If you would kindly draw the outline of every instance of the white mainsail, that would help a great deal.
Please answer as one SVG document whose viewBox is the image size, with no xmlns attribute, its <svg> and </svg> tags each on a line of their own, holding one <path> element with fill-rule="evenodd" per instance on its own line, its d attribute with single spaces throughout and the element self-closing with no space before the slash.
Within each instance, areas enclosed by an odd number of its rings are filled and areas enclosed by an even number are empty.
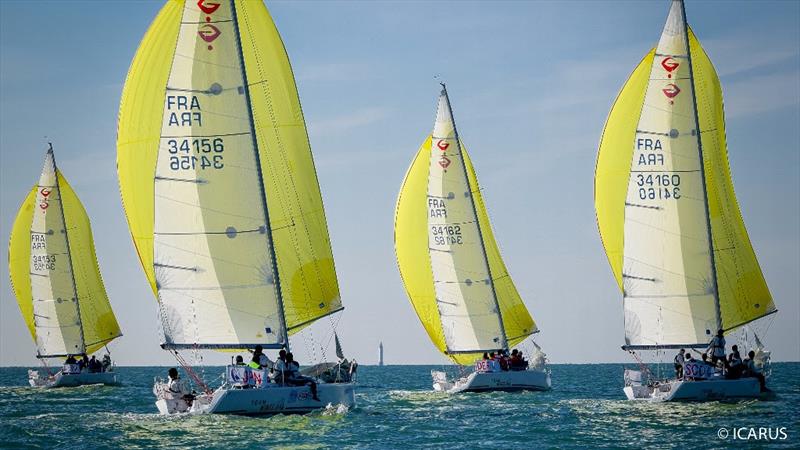
<svg viewBox="0 0 800 450">
<path fill-rule="evenodd" d="M 30 280 L 36 341 L 39 357 L 49 357 L 84 353 L 86 349 L 81 322 L 80 309 L 74 277 L 62 200 L 58 182 L 53 152 L 51 148 L 46 154 L 44 166 L 37 188 L 35 205 L 30 227 Z"/>
<path fill-rule="evenodd" d="M 279 347 L 288 342 L 284 321 L 266 200 L 249 101 L 248 85 L 244 69 L 235 12 L 230 1 L 201 5 L 186 1 L 165 96 L 163 122 L 155 176 L 154 267 L 166 347 L 230 348 Z"/>
<path fill-rule="evenodd" d="M 720 326 L 713 257 L 711 253 L 707 200 L 698 124 L 685 18 L 681 2 L 673 2 L 666 24 L 656 50 L 637 127 L 625 209 L 623 278 L 626 344 L 629 348 L 704 345 Z"/>
<path fill-rule="evenodd" d="M 472 353 L 507 348 L 506 338 L 480 229 L 473 197 L 467 176 L 467 172 L 446 89 L 442 88 L 439 100 L 436 120 L 432 136 L 427 196 L 429 252 L 437 305 L 448 353 Z"/>
</svg>

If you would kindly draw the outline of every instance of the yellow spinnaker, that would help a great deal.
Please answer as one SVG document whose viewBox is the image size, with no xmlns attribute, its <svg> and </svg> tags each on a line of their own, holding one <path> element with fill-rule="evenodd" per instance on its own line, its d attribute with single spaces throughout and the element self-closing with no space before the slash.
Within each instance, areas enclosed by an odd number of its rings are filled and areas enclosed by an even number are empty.
<svg viewBox="0 0 800 450">
<path fill-rule="evenodd" d="M 468 353 L 448 354 L 435 294 L 429 251 L 427 194 L 432 137 L 428 136 L 420 148 L 406 175 L 398 197 L 395 218 L 395 248 L 399 270 L 410 301 L 434 345 L 457 364 L 468 365 L 480 357 L 481 353 Z M 461 147 L 467 169 L 470 189 L 473 193 L 484 245 L 507 337 L 508 346 L 514 346 L 538 330 L 534 322 L 517 291 L 501 257 L 498 245 L 495 240 L 474 170 L 463 143 Z"/>
<path fill-rule="evenodd" d="M 87 354 L 91 354 L 121 335 L 119 326 L 111 308 L 98 266 L 89 219 L 83 206 L 77 196 L 60 171 L 56 170 L 57 187 L 55 191 L 59 193 L 66 231 L 69 241 L 68 254 L 80 309 L 80 323 L 82 327 L 83 344 Z M 22 204 L 12 227 L 9 245 L 9 266 L 11 282 L 19 307 L 33 340 L 37 343 L 37 330 L 34 315 L 33 297 L 31 283 L 31 228 L 33 215 L 36 210 L 38 185 L 34 185 Z M 61 294 L 55 288 L 53 294 Z"/>
<path fill-rule="evenodd" d="M 721 322 L 725 330 L 730 330 L 774 312 L 776 309 L 749 239 L 736 199 L 730 174 L 725 137 L 725 126 L 721 85 L 712 63 L 690 28 L 688 32 L 692 64 L 697 111 L 701 133 L 707 195 L 718 287 Z M 655 50 L 651 50 L 640 63 L 624 85 L 610 112 L 601 138 L 595 174 L 595 208 L 600 235 L 615 278 L 621 290 L 623 289 L 623 263 L 625 204 L 629 182 L 636 130 L 648 83 Z"/>
<path fill-rule="evenodd" d="M 238 21 L 238 35 L 235 45 L 240 48 L 249 89 L 250 112 L 257 145 L 281 290 L 286 325 L 291 335 L 318 319 L 342 309 L 324 210 L 302 111 L 289 60 L 275 25 L 262 2 L 238 0 L 215 8 L 213 1 L 203 5 L 208 11 L 208 19 L 228 13 L 233 5 Z M 163 7 L 143 39 L 132 63 L 123 92 L 119 117 L 118 142 L 118 170 L 121 194 L 132 236 L 144 270 L 153 291 L 157 295 L 156 273 L 154 269 L 154 184 L 164 117 L 166 89 L 171 70 L 178 70 L 172 61 L 183 56 L 176 54 L 183 14 L 190 10 L 196 15 L 199 5 L 172 0 Z M 227 57 L 226 67 L 238 66 L 238 54 L 230 52 L 214 58 Z M 230 200 L 260 202 L 258 192 L 241 192 L 242 199 Z M 221 22 L 218 29 L 224 30 L 216 44 L 231 38 L 228 25 Z M 206 45 L 195 35 L 198 45 L 193 51 L 202 51 Z M 198 66 L 196 80 L 202 79 L 204 67 Z M 181 65 L 196 64 L 183 57 Z M 209 89 L 207 84 L 196 88 Z M 231 129 L 232 134 L 241 129 Z"/>
</svg>

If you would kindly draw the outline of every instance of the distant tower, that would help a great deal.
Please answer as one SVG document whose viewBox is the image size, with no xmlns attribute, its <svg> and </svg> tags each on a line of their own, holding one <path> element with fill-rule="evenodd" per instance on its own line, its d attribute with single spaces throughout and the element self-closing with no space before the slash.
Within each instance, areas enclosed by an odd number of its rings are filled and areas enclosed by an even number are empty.
<svg viewBox="0 0 800 450">
<path fill-rule="evenodd" d="M 382 340 L 379 344 L 379 360 L 378 365 L 380 366 L 384 366 L 384 350 L 382 342 Z"/>
</svg>

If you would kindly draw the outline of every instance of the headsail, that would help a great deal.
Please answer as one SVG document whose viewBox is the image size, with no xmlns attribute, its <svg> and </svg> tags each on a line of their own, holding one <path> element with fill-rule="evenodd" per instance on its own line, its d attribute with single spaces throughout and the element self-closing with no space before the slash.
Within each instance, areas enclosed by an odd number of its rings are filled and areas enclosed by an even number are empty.
<svg viewBox="0 0 800 450">
<path fill-rule="evenodd" d="M 704 346 L 719 327 L 728 330 L 775 311 L 772 301 L 748 238 L 733 192 L 725 147 L 721 89 L 713 67 L 686 23 L 682 1 L 674 0 L 658 46 L 645 57 L 628 80 L 610 113 L 600 145 L 595 180 L 595 204 L 601 237 L 614 273 L 624 296 L 626 344 L 629 348 Z"/>
<path fill-rule="evenodd" d="M 109 302 L 99 271 L 88 216 L 76 195 L 56 166 L 52 148 L 47 153 L 39 182 L 30 192 L 21 206 L 13 226 L 9 246 L 9 264 L 11 280 L 20 309 L 36 344 L 38 357 L 51 357 L 94 352 L 121 334 Z"/>
<path fill-rule="evenodd" d="M 342 309 L 323 207 L 303 117 L 289 61 L 277 31 L 264 5 L 258 1 L 168 1 L 146 34 L 133 61 L 123 93 L 118 136 L 118 168 L 121 192 L 132 236 L 146 274 L 159 300 L 166 346 L 210 348 L 280 347 L 287 344 L 287 336 L 324 316 Z"/>
<path fill-rule="evenodd" d="M 437 348 L 459 364 L 471 364 L 481 353 L 513 346 L 537 330 L 506 269 L 493 236 L 472 164 L 457 134 L 447 94 L 443 89 L 440 99 L 433 134 L 425 140 L 407 174 L 399 195 L 395 221 L 395 245 L 399 268 L 409 297 L 429 335 Z"/>
</svg>

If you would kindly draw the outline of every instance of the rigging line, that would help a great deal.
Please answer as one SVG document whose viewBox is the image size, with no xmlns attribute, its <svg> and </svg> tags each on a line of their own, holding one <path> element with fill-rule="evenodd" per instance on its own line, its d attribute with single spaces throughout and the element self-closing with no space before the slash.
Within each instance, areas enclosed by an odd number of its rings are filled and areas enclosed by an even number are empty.
<svg viewBox="0 0 800 450">
<path fill-rule="evenodd" d="M 173 350 L 174 356 L 178 362 L 195 382 L 207 395 L 211 395 L 213 392 L 203 381 L 195 372 L 192 368 L 184 359 L 178 352 L 177 350 Z"/>
<path fill-rule="evenodd" d="M 207 231 L 205 232 L 154 232 L 154 235 L 161 236 L 193 236 L 216 235 L 227 235 L 231 234 L 227 231 Z M 242 230 L 238 230 L 234 231 L 234 234 L 239 235 L 237 234 L 253 233 L 257 232 L 262 234 L 265 230 L 261 228 L 256 229 Z"/>
<path fill-rule="evenodd" d="M 232 132 L 230 133 L 207 134 L 203 135 L 198 134 L 184 135 L 161 135 L 160 137 L 161 139 L 180 138 L 201 138 L 220 137 L 241 136 L 245 135 L 249 135 L 249 132 Z"/>
<path fill-rule="evenodd" d="M 207 184 L 209 181 L 202 179 L 184 179 L 178 178 L 164 177 L 156 175 L 154 178 L 155 181 L 170 181 L 187 183 L 196 184 Z"/>
<path fill-rule="evenodd" d="M 183 25 L 197 25 L 209 23 L 209 24 L 226 23 L 232 22 L 232 20 L 230 19 L 223 19 L 221 20 L 217 19 L 219 20 L 203 21 L 181 21 L 180 24 Z"/>
<path fill-rule="evenodd" d="M 659 206 L 655 206 L 643 205 L 626 202 L 625 201 L 625 206 L 641 208 L 648 209 L 659 210 L 663 210 L 663 208 Z"/>
<path fill-rule="evenodd" d="M 630 170 L 631 173 L 687 173 L 700 172 L 700 169 L 695 169 L 679 170 L 674 169 L 670 170 Z M 670 187 L 669 185 L 665 187 Z"/>
</svg>

